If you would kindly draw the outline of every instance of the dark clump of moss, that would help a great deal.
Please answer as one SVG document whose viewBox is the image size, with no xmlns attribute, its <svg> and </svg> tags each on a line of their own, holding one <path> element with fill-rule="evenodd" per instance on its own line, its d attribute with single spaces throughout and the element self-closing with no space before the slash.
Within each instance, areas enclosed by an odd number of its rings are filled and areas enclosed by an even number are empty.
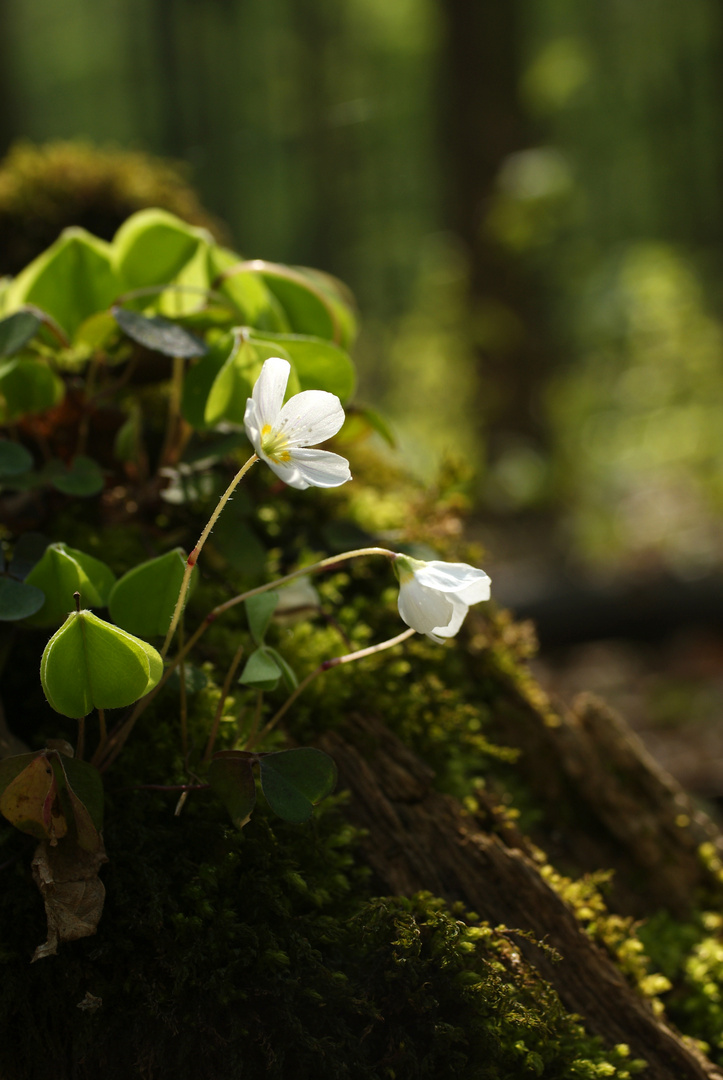
<svg viewBox="0 0 723 1080">
<path fill-rule="evenodd" d="M 14 145 L 0 166 L 0 274 L 15 274 L 55 241 L 66 226 L 80 226 L 109 241 L 128 216 L 143 208 L 157 206 L 167 209 L 190 223 L 205 226 L 218 236 L 224 230 L 205 210 L 187 180 L 185 166 L 162 160 L 141 152 L 96 148 L 82 142 L 57 141 L 38 146 L 23 141 Z"/>
<path fill-rule="evenodd" d="M 518 1077 L 629 1077 L 638 1070 L 621 1047 L 606 1051 L 563 1010 L 554 992 L 523 962 L 513 942 L 483 926 L 477 928 L 427 894 L 414 899 L 369 897 L 365 872 L 354 860 L 354 835 L 334 805 L 316 815 L 308 827 L 291 827 L 257 812 L 243 834 L 221 825 L 219 809 L 202 795 L 194 798 L 179 821 L 171 815 L 171 796 L 129 790 L 113 795 L 107 841 L 111 862 L 102 872 L 109 894 L 97 937 L 63 945 L 59 955 L 29 966 L 30 954 L 44 935 L 40 901 L 26 871 L 29 848 L 19 833 L 3 833 L 4 873 L 13 879 L 0 940 L 0 1003 L 6 1035 L 0 1044 L 0 1074 L 7 1080 L 84 1080 L 101 1076 L 207 1080 L 266 1077 L 322 1080 L 511 1079 Z"/>
</svg>

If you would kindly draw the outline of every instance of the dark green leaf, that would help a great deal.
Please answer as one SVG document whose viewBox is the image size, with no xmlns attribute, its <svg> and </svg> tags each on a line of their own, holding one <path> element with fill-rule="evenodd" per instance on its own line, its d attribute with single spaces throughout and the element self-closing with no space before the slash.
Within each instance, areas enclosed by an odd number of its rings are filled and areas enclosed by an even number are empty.
<svg viewBox="0 0 723 1080">
<path fill-rule="evenodd" d="M 0 439 L 0 480 L 27 472 L 33 467 L 33 458 L 29 451 L 19 443 L 4 439 Z"/>
<path fill-rule="evenodd" d="M 221 799 L 229 813 L 234 824 L 241 830 L 248 821 L 256 802 L 256 787 L 252 769 L 253 756 L 241 751 L 225 751 L 214 756 L 209 767 L 208 779 L 212 789 Z"/>
<path fill-rule="evenodd" d="M 19 580 L 25 580 L 32 569 L 41 559 L 49 545 L 47 537 L 40 533 L 30 531 L 22 534 L 14 544 L 10 571 L 13 577 Z"/>
<path fill-rule="evenodd" d="M 0 322 L 0 356 L 9 357 L 14 355 L 22 349 L 32 338 L 42 324 L 42 320 L 32 311 L 17 311 Z"/>
<path fill-rule="evenodd" d="M 208 677 L 203 669 L 191 664 L 187 663 L 183 665 L 184 682 L 187 694 L 193 695 L 204 689 L 208 684 Z M 171 691 L 178 691 L 181 685 L 180 678 L 180 669 L 176 668 L 168 678 L 167 685 Z"/>
<path fill-rule="evenodd" d="M 123 331 L 132 339 L 150 350 L 172 357 L 190 358 L 204 355 L 207 351 L 206 345 L 197 337 L 175 323 L 160 316 L 149 316 L 128 309 L 115 306 L 112 310 L 113 316 Z"/>
<path fill-rule="evenodd" d="M 328 755 L 314 748 L 297 748 L 260 756 L 260 773 L 262 790 L 272 810 L 285 820 L 295 823 L 303 823 L 310 818 L 314 805 L 330 794 L 336 785 L 337 771 L 334 762 Z"/>
<path fill-rule="evenodd" d="M 0 621 L 14 621 L 32 616 L 42 608 L 45 600 L 44 592 L 38 588 L 8 577 L 0 577 Z"/>
<path fill-rule="evenodd" d="M 66 467 L 62 462 L 54 461 L 45 471 L 48 481 L 58 490 L 65 494 L 87 497 L 94 495 L 103 489 L 104 483 L 104 474 L 99 464 L 88 456 L 78 455 L 73 460 L 70 466 Z"/>
<path fill-rule="evenodd" d="M 16 358 L 6 362 L 0 366 L 0 423 L 9 423 L 27 414 L 41 412 L 57 404 L 63 399 L 65 388 L 63 381 L 42 358 Z"/>
</svg>

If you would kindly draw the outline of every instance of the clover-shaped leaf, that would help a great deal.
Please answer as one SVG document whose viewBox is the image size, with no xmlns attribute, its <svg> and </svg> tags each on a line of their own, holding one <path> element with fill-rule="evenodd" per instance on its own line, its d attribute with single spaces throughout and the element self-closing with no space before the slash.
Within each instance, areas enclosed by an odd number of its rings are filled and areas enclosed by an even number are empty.
<svg viewBox="0 0 723 1080">
<path fill-rule="evenodd" d="M 46 645 L 41 662 L 41 681 L 45 695 L 52 708 L 67 716 L 79 718 L 87 715 L 93 708 L 120 708 L 131 704 L 151 690 L 163 674 L 163 658 L 148 643 L 101 619 L 88 610 L 82 610 L 71 614 Z"/>
<path fill-rule="evenodd" d="M 259 759 L 262 790 L 272 810 L 285 820 L 294 823 L 305 823 L 311 816 L 314 806 L 333 791 L 337 780 L 337 770 L 334 762 L 326 753 L 314 748 L 302 747 L 261 755 Z"/>
<path fill-rule="evenodd" d="M 116 577 L 105 563 L 77 549 L 71 548 L 62 543 L 48 545 L 44 554 L 27 576 L 26 583 L 42 590 L 45 595 L 45 603 L 30 621 L 31 625 L 46 627 L 56 626 L 65 618 L 72 607 L 74 594 L 79 592 L 84 603 L 98 607 L 105 607 Z"/>
<path fill-rule="evenodd" d="M 182 548 L 178 547 L 163 555 L 140 564 L 120 578 L 113 587 L 108 598 L 108 605 L 111 616 L 115 622 L 129 632 L 145 637 L 165 635 L 170 624 L 183 579 L 187 557 Z M 195 567 L 191 577 L 191 587 L 195 586 L 197 574 Z"/>
</svg>

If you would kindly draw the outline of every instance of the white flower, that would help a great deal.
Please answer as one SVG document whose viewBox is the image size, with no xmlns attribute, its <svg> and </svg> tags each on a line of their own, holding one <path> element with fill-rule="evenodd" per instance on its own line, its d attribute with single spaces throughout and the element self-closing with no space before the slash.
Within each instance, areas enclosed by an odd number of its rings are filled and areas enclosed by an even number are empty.
<svg viewBox="0 0 723 1080">
<path fill-rule="evenodd" d="M 344 421 L 344 412 L 338 397 L 328 392 L 315 390 L 304 391 L 294 396 L 284 405 L 283 401 L 290 372 L 290 364 L 282 358 L 274 357 L 266 360 L 246 406 L 244 421 L 246 432 L 258 456 L 288 485 L 300 489 L 312 486 L 324 488 L 338 486 L 351 479 L 348 461 L 337 454 L 308 447 L 328 439 L 338 432 Z"/>
<path fill-rule="evenodd" d="M 490 579 L 486 573 L 467 564 L 436 561 L 425 562 L 402 555 L 395 555 L 394 568 L 400 583 L 398 605 L 400 616 L 408 626 L 438 642 L 455 635 L 460 628 L 470 605 L 490 599 Z"/>
</svg>

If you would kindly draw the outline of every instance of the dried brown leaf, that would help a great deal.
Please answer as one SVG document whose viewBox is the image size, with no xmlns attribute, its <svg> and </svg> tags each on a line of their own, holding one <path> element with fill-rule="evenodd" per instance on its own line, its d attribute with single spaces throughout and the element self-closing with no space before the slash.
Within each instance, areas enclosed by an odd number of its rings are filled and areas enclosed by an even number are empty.
<svg viewBox="0 0 723 1080">
<path fill-rule="evenodd" d="M 92 853 L 84 850 L 73 840 L 65 838 L 53 846 L 44 840 L 37 846 L 32 865 L 33 877 L 44 899 L 47 921 L 47 941 L 36 949 L 31 962 L 57 953 L 58 943 L 94 935 L 102 913 L 105 889 L 98 875 L 101 865 L 108 861 L 101 839 L 99 850 Z"/>
</svg>

